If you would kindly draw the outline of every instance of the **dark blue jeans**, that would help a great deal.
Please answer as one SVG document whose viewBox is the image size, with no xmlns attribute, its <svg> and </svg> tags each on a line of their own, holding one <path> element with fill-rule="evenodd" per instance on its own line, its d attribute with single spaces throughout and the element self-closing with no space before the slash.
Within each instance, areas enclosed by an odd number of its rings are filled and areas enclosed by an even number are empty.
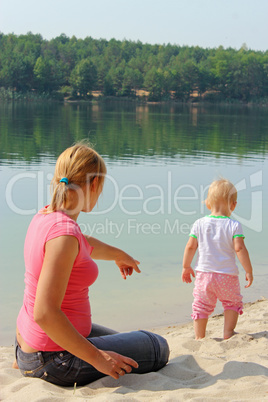
<svg viewBox="0 0 268 402">
<path fill-rule="evenodd" d="M 158 370 L 167 364 L 169 353 L 169 348 L 165 339 L 158 335 L 145 331 L 135 331 L 127 333 L 119 333 L 93 324 L 91 334 L 87 339 L 96 347 L 101 350 L 106 350 L 113 351 L 133 359 L 139 364 L 138 370 L 133 368 L 132 373 L 138 373 L 140 374 Z M 36 377 L 60 386 L 74 386 L 75 382 L 78 386 L 90 383 L 106 375 L 98 371 L 91 365 L 66 351 L 58 352 L 47 352 L 25 353 L 21 349 L 16 341 L 15 352 L 18 366 L 24 376 Z"/>
</svg>

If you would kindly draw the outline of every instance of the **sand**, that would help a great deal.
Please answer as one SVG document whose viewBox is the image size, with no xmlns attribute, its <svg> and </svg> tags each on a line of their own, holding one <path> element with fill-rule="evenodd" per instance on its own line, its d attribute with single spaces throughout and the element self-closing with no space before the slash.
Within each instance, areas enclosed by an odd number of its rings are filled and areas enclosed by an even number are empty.
<svg viewBox="0 0 268 402">
<path fill-rule="evenodd" d="M 194 401 L 202 402 L 219 401 L 263 401 L 268 400 L 268 298 L 245 305 L 244 314 L 240 316 L 236 330 L 237 334 L 227 340 L 222 340 L 223 318 L 222 314 L 209 319 L 207 337 L 200 341 L 195 341 L 192 323 L 155 329 L 152 331 L 159 333 L 165 337 L 169 343 L 171 351 L 169 364 L 158 372 L 141 375 L 129 374 L 117 380 L 106 377 L 86 386 L 74 388 L 65 388 L 56 386 L 37 379 L 26 378 L 21 375 L 19 370 L 12 369 L 13 353 L 13 347 L 1 347 L 0 372 L 0 379 L 1 389 L 0 400 L 17 402 L 52 401 L 85 401 L 93 399 L 95 401 Z"/>
</svg>

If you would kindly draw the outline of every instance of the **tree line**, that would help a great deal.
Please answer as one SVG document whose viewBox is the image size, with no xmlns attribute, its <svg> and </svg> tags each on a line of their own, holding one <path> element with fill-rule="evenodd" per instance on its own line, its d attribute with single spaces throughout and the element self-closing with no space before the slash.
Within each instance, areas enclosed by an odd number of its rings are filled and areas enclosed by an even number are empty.
<svg viewBox="0 0 268 402">
<path fill-rule="evenodd" d="M 9 91 L 13 97 L 17 94 L 29 93 L 46 96 L 67 96 L 73 99 L 90 99 L 94 90 L 105 96 L 128 97 L 135 98 L 145 91 L 147 101 L 173 100 L 188 101 L 195 93 L 196 99 L 241 101 L 243 102 L 267 100 L 268 94 L 268 52 L 248 50 L 245 44 L 238 50 L 231 48 L 225 49 L 221 46 L 213 49 L 165 44 L 164 45 L 143 43 L 139 41 L 94 39 L 90 37 L 79 39 L 74 36 L 70 38 L 63 34 L 50 40 L 43 39 L 41 35 L 30 33 L 24 35 L 0 34 L 0 98 Z"/>
</svg>

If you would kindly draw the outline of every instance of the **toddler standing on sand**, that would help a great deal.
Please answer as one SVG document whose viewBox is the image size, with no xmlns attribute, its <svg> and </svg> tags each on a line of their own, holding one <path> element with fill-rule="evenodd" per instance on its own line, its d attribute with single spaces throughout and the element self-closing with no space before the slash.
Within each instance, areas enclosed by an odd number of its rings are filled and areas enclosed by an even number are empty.
<svg viewBox="0 0 268 402">
<path fill-rule="evenodd" d="M 193 225 L 187 245 L 184 252 L 182 278 L 183 282 L 192 283 L 191 275 L 195 277 L 191 264 L 196 251 L 198 247 L 198 256 L 195 267 L 196 273 L 195 285 L 193 293 L 194 297 L 192 317 L 194 321 L 195 338 L 200 339 L 205 337 L 208 316 L 213 312 L 218 298 L 221 301 L 224 308 L 224 339 L 230 338 L 234 333 L 239 314 L 242 314 L 242 309 L 243 305 L 238 276 L 239 272 L 235 260 L 236 254 L 246 273 L 246 279 L 248 283 L 245 287 L 249 287 L 253 282 L 252 267 L 248 252 L 244 244 L 244 237 L 241 224 L 237 221 L 230 219 L 230 215 L 235 208 L 237 203 L 237 193 L 236 189 L 232 183 L 225 179 L 221 179 L 215 181 L 210 185 L 206 202 L 207 208 L 211 211 L 211 215 L 198 219 Z"/>
</svg>

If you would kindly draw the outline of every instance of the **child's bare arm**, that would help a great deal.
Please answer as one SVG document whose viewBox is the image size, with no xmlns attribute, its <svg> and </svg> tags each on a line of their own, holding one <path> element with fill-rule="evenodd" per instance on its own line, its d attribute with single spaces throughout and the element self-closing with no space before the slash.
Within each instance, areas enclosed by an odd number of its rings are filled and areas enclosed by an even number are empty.
<svg viewBox="0 0 268 402">
<path fill-rule="evenodd" d="M 191 266 L 192 261 L 198 246 L 198 243 L 196 238 L 192 237 L 190 237 L 185 248 L 183 260 L 182 281 L 188 283 L 192 283 L 191 275 L 195 278 L 195 274 Z"/>
<path fill-rule="evenodd" d="M 233 240 L 235 250 L 238 258 L 246 273 L 246 279 L 248 283 L 245 287 L 247 288 L 252 285 L 253 279 L 253 275 L 252 273 L 253 271 L 248 251 L 244 243 L 244 239 L 241 237 L 235 237 Z"/>
</svg>

